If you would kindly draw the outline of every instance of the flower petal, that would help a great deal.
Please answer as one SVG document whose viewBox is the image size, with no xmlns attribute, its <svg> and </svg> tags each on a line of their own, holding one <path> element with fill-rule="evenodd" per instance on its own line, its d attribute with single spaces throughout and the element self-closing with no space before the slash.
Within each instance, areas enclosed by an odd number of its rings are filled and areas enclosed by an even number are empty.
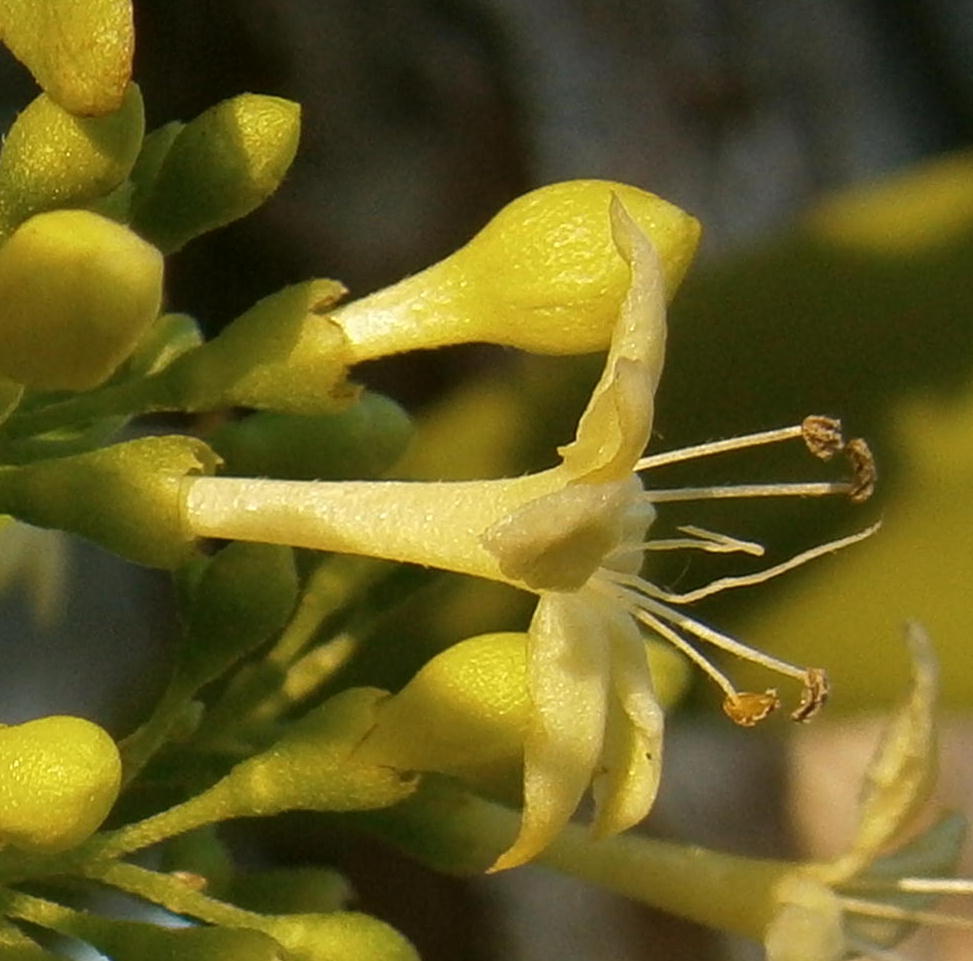
<svg viewBox="0 0 973 961">
<path fill-rule="evenodd" d="M 529 629 L 528 680 L 533 712 L 525 744 L 524 809 L 520 832 L 513 846 L 493 864 L 492 872 L 517 866 L 536 856 L 566 825 L 589 784 L 602 749 L 608 696 L 609 664 L 609 645 L 600 611 L 589 603 L 589 597 L 575 594 L 549 593 L 541 597 Z"/>
<path fill-rule="evenodd" d="M 631 273 L 630 287 L 619 313 L 603 373 L 580 420 L 575 441 L 559 449 L 564 467 L 576 479 L 591 483 L 620 479 L 629 473 L 648 442 L 654 413 L 654 395 L 662 372 L 666 333 L 664 284 L 661 263 L 651 242 L 625 210 L 616 196 L 612 199 L 611 212 L 613 238 L 619 252 L 629 265 Z"/>
<path fill-rule="evenodd" d="M 655 694 L 647 659 L 645 644 L 635 623 L 626 615 L 607 607 L 601 598 L 591 598 L 606 608 L 603 614 L 611 635 L 611 654 L 612 691 L 599 774 L 594 778 L 593 789 L 596 810 L 593 829 L 596 836 L 607 836 L 621 832 L 642 820 L 650 810 L 657 794 L 661 775 L 664 716 Z"/>
</svg>

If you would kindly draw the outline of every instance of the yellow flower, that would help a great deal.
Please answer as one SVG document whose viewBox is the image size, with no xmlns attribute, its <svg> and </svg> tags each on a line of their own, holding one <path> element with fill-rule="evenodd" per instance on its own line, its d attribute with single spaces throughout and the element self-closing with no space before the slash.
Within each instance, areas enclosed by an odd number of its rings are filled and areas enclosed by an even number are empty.
<svg viewBox="0 0 973 961">
<path fill-rule="evenodd" d="M 808 717 L 827 694 L 823 673 L 782 663 L 698 623 L 672 606 L 723 589 L 757 582 L 864 536 L 867 532 L 814 549 L 760 574 L 722 579 L 689 595 L 672 595 L 638 576 L 644 550 L 683 547 L 713 551 L 762 552 L 758 546 L 691 527 L 683 538 L 646 542 L 657 502 L 713 497 L 845 493 L 862 499 L 870 490 L 870 462 L 861 441 L 845 446 L 834 422 L 812 417 L 803 425 L 642 459 L 651 432 L 654 396 L 662 371 L 666 333 L 664 280 L 656 250 L 615 198 L 610 213 L 614 243 L 630 270 L 628 293 L 620 309 L 603 373 L 579 422 L 575 441 L 560 450 L 562 462 L 553 469 L 517 478 L 468 482 L 359 482 L 319 483 L 199 477 L 186 482 L 185 518 L 196 536 L 269 541 L 415 563 L 502 581 L 537 594 L 540 599 L 529 628 L 528 685 L 533 710 L 525 744 L 524 811 L 520 836 L 493 869 L 520 865 L 542 850 L 568 821 L 590 783 L 595 797 L 594 831 L 600 836 L 621 832 L 644 817 L 654 800 L 660 776 L 663 718 L 654 693 L 641 633 L 643 625 L 676 645 L 724 688 L 726 710 L 738 723 L 753 724 L 777 706 L 776 693 L 742 694 L 682 636 L 685 632 L 801 681 L 805 691 L 794 717 Z M 645 491 L 637 472 L 658 464 L 800 436 L 823 457 L 845 448 L 859 468 L 853 482 Z"/>
</svg>

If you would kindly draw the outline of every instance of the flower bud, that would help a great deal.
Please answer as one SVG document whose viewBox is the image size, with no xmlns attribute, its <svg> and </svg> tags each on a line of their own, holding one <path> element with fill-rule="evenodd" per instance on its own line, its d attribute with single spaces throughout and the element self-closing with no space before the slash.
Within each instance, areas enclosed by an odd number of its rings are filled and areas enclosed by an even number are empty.
<svg viewBox="0 0 973 961">
<path fill-rule="evenodd" d="M 296 153 L 300 130 L 300 105 L 277 97 L 244 94 L 222 102 L 202 113 L 180 130 L 167 151 L 154 181 L 139 193 L 134 204 L 134 228 L 168 254 L 195 237 L 243 217 L 267 199 L 279 186 Z"/>
<path fill-rule="evenodd" d="M 409 941 L 388 925 L 377 919 L 358 912 L 334 912 L 326 914 L 281 915 L 265 919 L 260 927 L 286 948 L 291 961 L 420 961 L 419 955 Z"/>
<path fill-rule="evenodd" d="M 15 57 L 25 64 L 48 95 L 71 113 L 82 115 L 103 115 L 118 109 L 131 72 L 134 43 L 134 31 L 131 0 L 85 0 L 81 2 L 65 2 L 61 0 L 5 0 L 0 15 L 0 35 Z"/>
<path fill-rule="evenodd" d="M 121 764 L 115 743 L 101 727 L 81 718 L 66 716 L 52 716 L 0 729 L 0 841 L 31 852 L 53 853 L 77 846 L 98 828 L 114 803 L 120 786 Z"/>
<path fill-rule="evenodd" d="M 208 441 L 225 462 L 225 473 L 232 475 L 280 478 L 299 480 L 336 480 L 350 478 L 371 478 L 380 476 L 401 456 L 413 432 L 410 418 L 397 403 L 379 394 L 367 392 L 353 405 L 342 411 L 314 416 L 259 412 L 239 421 L 226 424 L 208 437 Z"/>
<path fill-rule="evenodd" d="M 26 465 L 0 468 L 0 510 L 37 526 L 58 528 L 86 538 L 136 563 L 170 569 L 183 564 L 194 554 L 195 539 L 186 530 L 182 513 L 182 482 L 187 476 L 214 472 L 218 459 L 201 440 L 176 435 L 147 437 L 74 456 L 34 462 Z"/>
<path fill-rule="evenodd" d="M 144 116 L 142 99 L 138 86 L 130 84 L 119 109 L 110 115 L 91 118 L 78 117 L 66 110 L 45 94 L 39 95 L 14 121 L 0 150 L 0 238 L 6 237 L 22 222 L 34 214 L 57 208 L 84 206 L 110 192 L 128 176 L 138 155 L 144 132 Z"/>
<path fill-rule="evenodd" d="M 129 354 L 158 313 L 161 300 L 163 264 L 160 253 L 123 226 L 89 211 L 59 210 L 37 215 L 21 225 L 0 250 L 0 374 L 34 388 L 50 390 L 87 390 L 105 381 Z"/>
<path fill-rule="evenodd" d="M 622 302 L 629 288 L 629 269 L 613 243 L 609 211 L 612 195 L 616 195 L 639 227 L 646 232 L 657 249 L 664 269 L 667 297 L 672 298 L 694 254 L 699 236 L 699 222 L 678 208 L 640 189 L 609 181 L 581 180 L 556 184 L 533 191 L 507 205 L 469 243 L 439 263 L 395 285 L 337 310 L 333 318 L 345 332 L 354 362 L 397 352 L 463 342 L 486 341 L 543 353 L 572 354 L 606 349 Z"/>
</svg>

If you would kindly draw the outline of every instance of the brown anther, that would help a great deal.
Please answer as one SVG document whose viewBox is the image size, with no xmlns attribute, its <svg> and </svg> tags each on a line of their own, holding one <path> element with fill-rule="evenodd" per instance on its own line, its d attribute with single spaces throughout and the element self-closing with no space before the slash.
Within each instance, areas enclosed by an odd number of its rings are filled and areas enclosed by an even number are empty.
<svg viewBox="0 0 973 961">
<path fill-rule="evenodd" d="M 809 451 L 815 456 L 823 460 L 829 460 L 842 451 L 845 446 L 841 428 L 841 423 L 838 419 L 821 415 L 810 415 L 803 420 L 801 426 L 803 439 Z"/>
<path fill-rule="evenodd" d="M 763 693 L 743 692 L 726 698 L 723 703 L 723 709 L 727 716 L 736 724 L 746 727 L 752 727 L 766 718 L 780 706 L 780 701 L 775 689 L 769 689 Z"/>
<path fill-rule="evenodd" d="M 853 474 L 849 490 L 849 497 L 855 503 L 861 503 L 869 499 L 874 490 L 877 474 L 874 459 L 867 442 L 860 438 L 854 438 L 847 443 L 844 448 L 844 453 L 852 467 Z"/>
<path fill-rule="evenodd" d="M 189 888 L 194 891 L 203 891 L 208 885 L 208 879 L 204 876 L 193 872 L 181 870 L 169 872 L 169 876 L 179 881 Z"/>
<path fill-rule="evenodd" d="M 805 683 L 800 702 L 797 707 L 790 715 L 793 720 L 799 722 L 805 722 L 811 719 L 826 702 L 830 691 L 827 675 L 823 669 L 815 668 L 808 668 L 805 677 Z"/>
</svg>

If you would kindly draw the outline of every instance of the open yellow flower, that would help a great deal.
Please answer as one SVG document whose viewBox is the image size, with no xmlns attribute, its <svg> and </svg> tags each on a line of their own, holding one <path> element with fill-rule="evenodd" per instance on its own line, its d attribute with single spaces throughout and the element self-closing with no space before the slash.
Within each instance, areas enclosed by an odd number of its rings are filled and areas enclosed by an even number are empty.
<svg viewBox="0 0 973 961">
<path fill-rule="evenodd" d="M 542 850 L 567 822 L 590 783 L 595 797 L 594 831 L 601 836 L 622 831 L 643 818 L 654 800 L 660 776 L 663 720 L 653 689 L 641 633 L 643 625 L 675 644 L 724 688 L 726 710 L 738 723 L 753 724 L 777 706 L 776 693 L 742 694 L 681 635 L 685 632 L 799 680 L 805 689 L 796 717 L 809 716 L 827 694 L 823 673 L 782 663 L 698 623 L 671 606 L 726 588 L 754 583 L 864 536 L 867 532 L 814 549 L 760 574 L 720 580 L 689 595 L 672 595 L 638 576 L 644 550 L 680 547 L 760 554 L 759 546 L 688 527 L 685 538 L 645 542 L 657 502 L 711 497 L 841 493 L 864 498 L 871 482 L 867 449 L 857 441 L 845 446 L 833 422 L 813 417 L 802 425 L 642 459 L 651 432 L 654 396 L 663 366 L 666 329 L 663 273 L 651 243 L 615 198 L 610 211 L 615 246 L 630 268 L 630 285 L 616 323 L 604 370 L 579 424 L 575 441 L 560 450 L 563 462 L 550 470 L 517 478 L 468 482 L 354 482 L 324 483 L 197 477 L 186 481 L 185 518 L 196 536 L 266 541 L 387 558 L 495 579 L 538 594 L 539 602 L 529 628 L 528 683 L 533 712 L 525 743 L 524 810 L 520 836 L 493 869 L 520 865 Z M 663 463 L 800 436 L 823 457 L 845 448 L 860 469 L 853 482 L 750 486 L 646 492 L 636 471 Z"/>
</svg>

